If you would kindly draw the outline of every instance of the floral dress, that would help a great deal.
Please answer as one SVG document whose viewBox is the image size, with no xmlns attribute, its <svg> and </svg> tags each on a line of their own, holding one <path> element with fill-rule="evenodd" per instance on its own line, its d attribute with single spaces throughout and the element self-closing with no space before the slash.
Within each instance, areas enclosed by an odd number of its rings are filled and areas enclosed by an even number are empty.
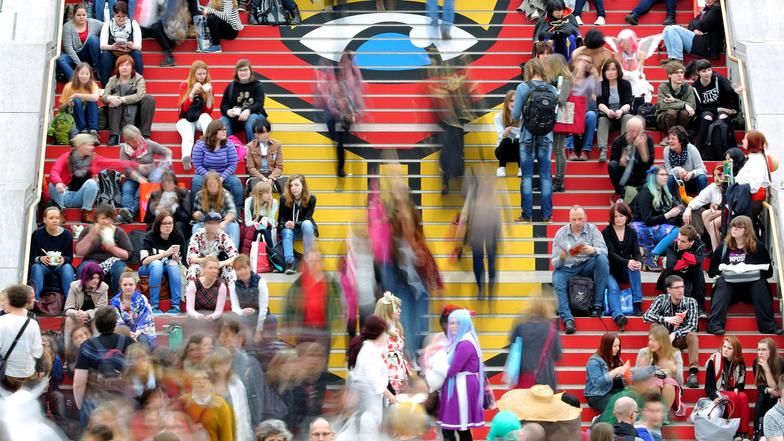
<svg viewBox="0 0 784 441">
<path fill-rule="evenodd" d="M 186 280 L 192 280 L 201 276 L 201 264 L 190 263 L 193 257 L 204 257 L 210 255 L 216 256 L 220 260 L 224 260 L 239 255 L 232 240 L 227 233 L 222 231 L 218 233 L 216 239 L 208 242 L 206 230 L 201 228 L 190 238 L 187 254 L 188 269 L 186 275 Z M 233 286 L 236 279 L 236 275 L 232 266 L 228 265 L 220 269 L 220 276 L 227 285 Z"/>
<path fill-rule="evenodd" d="M 408 389 L 408 385 L 410 373 L 410 369 L 408 361 L 405 357 L 405 341 L 403 336 L 398 334 L 397 329 L 392 327 L 391 331 L 398 335 L 394 337 L 391 332 L 388 336 L 387 353 L 385 361 L 387 367 L 389 380 L 396 393 L 400 393 L 404 392 Z"/>
<path fill-rule="evenodd" d="M 139 332 L 147 337 L 151 345 L 155 347 L 156 337 L 155 325 L 151 307 L 146 297 L 136 290 L 132 295 L 130 306 L 126 307 L 121 298 L 121 293 L 113 297 L 111 303 L 116 312 L 118 326 L 126 326 L 132 332 Z"/>
</svg>

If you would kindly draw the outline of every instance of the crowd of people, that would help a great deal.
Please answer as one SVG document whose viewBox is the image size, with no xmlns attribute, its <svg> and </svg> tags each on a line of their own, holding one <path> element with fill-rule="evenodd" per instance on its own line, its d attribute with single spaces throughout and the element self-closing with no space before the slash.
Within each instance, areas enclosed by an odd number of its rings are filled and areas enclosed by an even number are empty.
<svg viewBox="0 0 784 441">
<path fill-rule="evenodd" d="M 478 298 L 493 297 L 497 286 L 496 261 L 504 220 L 505 195 L 496 188 L 511 162 L 519 165 L 521 211 L 515 222 L 552 221 L 554 192 L 565 192 L 568 161 L 590 161 L 595 144 L 613 187 L 607 225 L 601 230 L 578 204 L 569 210 L 569 221 L 552 238 L 553 297 L 533 297 L 510 333 L 510 359 L 517 341 L 523 346 L 508 393 L 495 403 L 472 311 L 452 304 L 442 308 L 439 333 L 428 334 L 429 299 L 444 287 L 404 174 L 394 174 L 368 194 L 367 225 L 350 228 L 338 273 L 326 272 L 318 246 L 317 201 L 303 174 L 284 173 L 284 145 L 274 138 L 263 86 L 248 59 L 237 60 L 218 107 L 209 65 L 195 60 L 179 87 L 177 106 L 182 165 L 194 176 L 189 187 L 172 171 L 173 151 L 152 139 L 156 103 L 144 80 L 143 38 L 156 38 L 164 53 L 161 66 L 174 66 L 174 48 L 184 37 L 170 33 L 178 9 L 210 29 L 211 41 L 204 53 L 221 53 L 221 41 L 235 39 L 244 28 L 238 11 L 259 7 L 257 2 L 183 0 L 163 7 L 158 19 L 140 23 L 135 2 L 116 0 L 75 6 L 65 26 L 58 72 L 65 81 L 58 111 L 74 114 L 70 151 L 58 157 L 48 177 L 48 205 L 42 212 L 42 226 L 31 235 L 30 284 L 9 286 L 0 295 L 0 351 L 5 352 L 3 386 L 11 391 L 48 381 L 42 408 L 75 440 L 292 440 L 421 439 L 436 426 L 444 440 L 472 440 L 472 430 L 485 426 L 485 410 L 498 408 L 488 437 L 499 440 L 662 439 L 662 426 L 686 413 L 681 390 L 699 387 L 698 371 L 705 370 L 705 398 L 737 411 L 739 439 L 784 436 L 784 406 L 778 400 L 784 387 L 784 367 L 773 338 L 760 339 L 752 371 L 757 393 L 753 416 L 744 390 L 747 371 L 740 340 L 726 332 L 728 306 L 742 300 L 753 304 L 760 334 L 784 335 L 776 323 L 767 280 L 773 272 L 759 217 L 774 164 L 767 156 L 764 134 L 751 130 L 737 149 L 733 124 L 740 111 L 738 89 L 704 58 L 685 64 L 684 54 L 715 59 L 724 45 L 720 4 L 711 0 L 687 28 L 675 24 L 675 2 L 668 0 L 664 32 L 666 80 L 655 91 L 642 72 L 658 41 L 626 29 L 608 46 L 597 28 L 581 34 L 583 0 L 571 11 L 562 0 L 525 0 L 519 9 L 536 22 L 533 57 L 522 66 L 523 83 L 507 93 L 496 118 L 498 170 L 464 167 L 462 126 L 472 119 L 474 86 L 465 69 L 444 65 L 435 53 L 431 90 L 440 125 L 442 195 L 449 193 L 450 178 L 463 177 L 465 202 L 456 222 L 457 255 L 470 245 Z M 623 334 L 607 332 L 586 365 L 584 400 L 598 415 L 589 433 L 582 433 L 579 398 L 558 391 L 555 365 L 563 354 L 560 326 L 573 335 L 577 316 L 610 317 L 622 333 L 633 315 L 652 325 L 634 364 L 622 353 Z M 316 68 L 313 99 L 336 146 L 336 177 L 345 178 L 345 143 L 364 110 L 362 73 L 348 50 L 338 62 Z M 334 325 L 345 321 L 347 380 L 337 397 L 328 392 L 335 379 L 328 369 L 335 354 Z M 272 309 L 265 271 L 295 275 L 279 311 Z M 63 333 L 42 332 L 34 312 L 48 314 L 48 301 L 62 297 Z M 447 0 L 439 16 L 437 1 L 428 0 L 428 13 L 443 39 L 450 39 L 455 4 Z M 708 319 L 707 331 L 724 339 L 703 368 L 699 362 L 699 320 Z M 660 271 L 655 300 L 644 310 L 641 271 Z M 100 112 L 105 112 L 110 146 L 119 146 L 116 160 L 98 154 Z M 65 208 L 79 208 L 87 228 L 77 234 L 63 227 Z M 593 296 L 577 308 L 571 293 L 579 277 L 591 279 Z M 118 198 L 106 204 L 107 170 L 116 170 Z M 656 1 L 644 0 L 624 20 L 634 26 Z M 709 276 L 715 278 L 709 310 L 705 298 L 704 258 L 710 258 Z M 162 310 L 171 320 L 165 344 L 159 344 Z M 143 221 L 148 231 L 133 236 L 121 225 Z M 598 27 L 607 23 L 602 0 L 594 0 Z M 293 23 L 300 19 L 296 3 L 283 1 Z M 656 149 L 651 131 L 660 131 L 663 149 Z M 542 213 L 534 214 L 534 186 Z M 237 171 L 244 160 L 247 177 Z"/>
</svg>

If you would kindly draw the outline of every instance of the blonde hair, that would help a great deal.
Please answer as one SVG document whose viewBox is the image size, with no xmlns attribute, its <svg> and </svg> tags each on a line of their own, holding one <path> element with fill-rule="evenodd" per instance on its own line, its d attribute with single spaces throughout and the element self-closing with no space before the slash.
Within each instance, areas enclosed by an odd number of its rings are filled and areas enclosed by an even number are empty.
<svg viewBox="0 0 784 441">
<path fill-rule="evenodd" d="M 536 319 L 541 318 L 550 320 L 555 314 L 555 305 L 554 301 L 551 297 L 543 295 L 537 295 L 529 298 L 526 304 L 525 315 L 527 319 Z"/>
<path fill-rule="evenodd" d="M 674 359 L 675 350 L 670 340 L 668 329 L 663 326 L 658 324 L 651 325 L 649 332 L 649 336 L 653 337 L 658 343 L 660 347 L 658 352 L 650 351 L 651 361 L 655 364 L 657 364 L 659 360 L 666 359 Z"/>
<path fill-rule="evenodd" d="M 399 297 L 394 296 L 391 292 L 387 291 L 376 303 L 374 314 L 380 317 L 387 323 L 387 333 L 394 337 L 402 337 L 404 334 L 404 329 L 399 319 L 394 319 L 393 316 L 395 311 L 401 309 L 402 302 Z"/>
<path fill-rule="evenodd" d="M 217 376 L 217 372 L 215 370 L 216 366 L 227 363 L 230 365 L 232 364 L 232 354 L 227 348 L 220 346 L 214 348 L 212 353 L 208 355 L 205 361 L 205 365 L 213 379 Z M 233 369 L 230 369 L 226 379 L 228 381 L 231 377 L 233 373 Z"/>
<path fill-rule="evenodd" d="M 272 209 L 273 204 L 272 193 L 272 185 L 264 181 L 258 181 L 253 187 L 251 192 L 252 202 L 252 214 L 254 218 L 258 217 L 260 213 L 267 212 Z M 267 202 L 263 198 L 264 194 L 270 194 L 270 198 Z"/>
<path fill-rule="evenodd" d="M 225 0 L 210 0 L 209 5 L 212 9 L 214 9 L 218 11 L 222 11 L 224 3 Z M 236 10 L 238 7 L 238 1 L 236 0 L 231 0 L 234 7 Z"/>
<path fill-rule="evenodd" d="M 205 174 L 204 183 L 199 196 L 203 212 L 207 213 L 212 211 L 222 213 L 224 205 L 224 190 L 220 180 L 220 176 L 217 172 L 211 171 Z M 210 181 L 216 181 L 218 184 L 218 194 L 213 196 L 209 193 L 208 185 Z"/>
<path fill-rule="evenodd" d="M 547 72 L 548 79 L 553 82 L 557 80 L 559 76 L 563 77 L 566 82 L 567 79 L 570 83 L 573 78 L 572 73 L 565 58 L 562 54 L 557 53 L 551 54 L 545 57 L 544 62 L 545 68 Z"/>
</svg>

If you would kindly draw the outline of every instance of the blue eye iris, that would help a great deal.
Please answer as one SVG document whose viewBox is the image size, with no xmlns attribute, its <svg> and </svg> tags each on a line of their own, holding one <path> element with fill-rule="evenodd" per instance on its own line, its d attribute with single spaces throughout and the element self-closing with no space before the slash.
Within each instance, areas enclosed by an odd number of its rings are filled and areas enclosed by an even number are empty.
<svg viewBox="0 0 784 441">
<path fill-rule="evenodd" d="M 356 49 L 355 61 L 360 68 L 365 69 L 396 71 L 413 69 L 431 64 L 429 59 L 424 49 L 413 45 L 407 35 L 396 33 L 382 33 L 375 36 L 364 43 Z"/>
</svg>

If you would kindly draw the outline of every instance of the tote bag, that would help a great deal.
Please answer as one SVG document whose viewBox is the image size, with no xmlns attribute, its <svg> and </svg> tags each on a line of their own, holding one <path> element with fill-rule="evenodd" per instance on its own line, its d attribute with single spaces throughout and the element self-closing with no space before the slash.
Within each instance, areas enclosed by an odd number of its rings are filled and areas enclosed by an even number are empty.
<svg viewBox="0 0 784 441">
<path fill-rule="evenodd" d="M 740 425 L 740 418 L 725 419 L 723 418 L 707 418 L 701 415 L 696 415 L 694 421 L 694 430 L 696 441 L 733 441 L 735 435 Z"/>
<path fill-rule="evenodd" d="M 250 265 L 252 270 L 258 274 L 271 272 L 272 270 L 268 256 L 266 243 L 263 238 L 263 235 L 259 235 L 259 238 L 252 243 L 250 253 Z"/>
<path fill-rule="evenodd" d="M 567 101 L 567 105 L 559 108 L 558 113 L 558 119 L 553 130 L 554 133 L 563 134 L 582 134 L 585 130 L 585 115 L 587 107 L 586 97 L 582 96 L 570 95 Z M 571 119 L 572 123 L 568 124 L 560 121 L 568 121 Z M 560 114 L 565 113 L 565 115 Z"/>
<path fill-rule="evenodd" d="M 206 15 L 193 15 L 194 28 L 196 33 L 197 52 L 203 52 L 211 46 L 211 37 L 209 29 L 207 25 Z"/>
<path fill-rule="evenodd" d="M 504 370 L 504 380 L 509 388 L 513 388 L 518 382 L 520 370 L 522 353 L 522 341 L 521 336 L 517 336 L 514 341 L 509 350 Z"/>
</svg>

